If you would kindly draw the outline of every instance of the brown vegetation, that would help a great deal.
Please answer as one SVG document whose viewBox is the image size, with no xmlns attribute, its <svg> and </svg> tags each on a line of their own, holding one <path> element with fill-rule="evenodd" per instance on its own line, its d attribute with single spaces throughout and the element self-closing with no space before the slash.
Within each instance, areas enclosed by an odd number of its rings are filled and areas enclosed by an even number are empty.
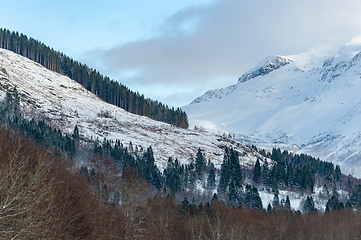
<svg viewBox="0 0 361 240">
<path fill-rule="evenodd" d="M 108 215 L 113 215 L 109 208 L 103 208 L 97 198 L 89 192 L 89 187 L 68 170 L 64 159 L 54 155 L 42 147 L 37 146 L 31 141 L 8 129 L 0 128 L 0 239 L 77 239 L 81 238 L 92 239 L 102 239 L 102 234 L 110 225 Z"/>
<path fill-rule="evenodd" d="M 118 196 L 118 201 L 111 201 L 102 195 L 107 180 L 112 178 L 99 175 L 98 182 L 99 193 L 93 191 L 90 180 L 71 172 L 64 159 L 49 152 L 46 148 L 36 145 L 33 141 L 26 139 L 12 130 L 0 127 L 0 239 L 183 239 L 340 239 L 359 239 L 361 232 L 361 217 L 360 212 L 347 209 L 325 213 L 316 212 L 308 215 L 297 213 L 287 208 L 281 208 L 267 213 L 262 210 L 229 207 L 222 201 L 214 199 L 211 203 L 203 204 L 196 206 L 185 201 L 178 205 L 172 197 L 160 194 L 152 195 L 151 187 L 143 182 L 136 172 L 129 167 L 125 170 L 121 179 L 117 179 L 118 186 L 108 186 L 107 190 Z M 96 170 L 102 174 L 111 174 L 109 170 L 100 167 Z"/>
</svg>

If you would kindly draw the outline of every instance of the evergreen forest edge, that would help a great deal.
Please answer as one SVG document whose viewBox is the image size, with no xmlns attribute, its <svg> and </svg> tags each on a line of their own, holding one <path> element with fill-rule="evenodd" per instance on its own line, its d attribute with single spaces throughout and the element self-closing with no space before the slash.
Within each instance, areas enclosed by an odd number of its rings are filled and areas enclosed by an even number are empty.
<svg viewBox="0 0 361 240">
<path fill-rule="evenodd" d="M 278 199 L 279 189 L 302 192 L 308 194 L 313 193 L 315 185 L 323 184 L 325 189 L 331 192 L 329 202 L 326 207 L 327 210 L 343 208 L 347 206 L 356 208 L 361 207 L 361 185 L 356 185 L 360 180 L 342 174 L 339 166 L 329 162 L 323 161 L 304 154 L 294 154 L 274 148 L 270 153 L 252 146 L 254 150 L 258 151 L 264 158 L 257 159 L 253 169 L 242 168 L 239 162 L 239 153 L 233 149 L 224 146 L 224 159 L 220 169 L 215 168 L 212 162 L 206 159 L 200 146 L 195 158 L 191 157 L 188 164 L 181 164 L 170 156 L 166 167 L 162 173 L 156 165 L 151 145 L 146 149 L 130 144 L 127 148 L 119 141 L 101 140 L 95 139 L 87 143 L 85 147 L 80 147 L 80 134 L 76 125 L 72 135 L 63 134 L 60 129 L 53 128 L 41 120 L 28 119 L 22 116 L 16 88 L 8 91 L 0 106 L 0 121 L 2 125 L 16 129 L 29 138 L 40 144 L 44 144 L 58 155 L 65 155 L 71 159 L 82 158 L 82 162 L 89 163 L 79 169 L 79 175 L 87 179 L 89 185 L 100 198 L 106 201 L 117 202 L 120 196 L 111 190 L 117 183 L 116 176 L 122 175 L 126 169 L 130 168 L 137 172 L 140 178 L 152 187 L 154 192 L 176 196 L 180 202 L 192 197 L 192 203 L 206 202 L 216 197 L 234 206 L 244 206 L 248 208 L 267 208 L 262 203 L 258 191 L 260 187 L 275 195 L 273 207 L 286 204 L 285 199 Z M 349 199 L 338 200 L 338 189 L 347 189 L 352 192 Z M 201 196 L 192 196 L 197 194 L 197 185 L 202 187 L 206 193 Z M 315 210 L 313 202 L 303 210 L 306 212 Z"/>
<path fill-rule="evenodd" d="M 120 83 L 100 74 L 97 70 L 90 68 L 86 65 L 74 60 L 66 55 L 47 46 L 39 41 L 27 36 L 14 31 L 10 32 L 9 30 L 0 28 L 0 47 L 14 52 L 40 64 L 48 69 L 69 77 L 79 83 L 104 101 L 117 106 L 129 112 L 139 115 L 146 116 L 152 119 L 168 123 L 183 128 L 188 128 L 188 119 L 186 113 L 179 108 L 169 107 L 159 102 L 145 97 L 137 92 L 132 91 Z"/>
</svg>

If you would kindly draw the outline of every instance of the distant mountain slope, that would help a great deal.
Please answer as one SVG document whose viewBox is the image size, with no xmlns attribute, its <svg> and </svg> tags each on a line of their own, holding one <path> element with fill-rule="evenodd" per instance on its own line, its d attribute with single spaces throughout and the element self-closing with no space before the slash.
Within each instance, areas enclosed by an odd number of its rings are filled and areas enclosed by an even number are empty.
<svg viewBox="0 0 361 240">
<path fill-rule="evenodd" d="M 131 141 L 133 146 L 141 146 L 144 150 L 151 145 L 153 150 L 156 163 L 160 168 L 164 168 L 169 157 L 176 158 L 182 163 L 188 163 L 191 156 L 195 157 L 198 149 L 204 150 L 205 157 L 213 162 L 219 168 L 223 160 L 224 146 L 234 147 L 241 155 L 241 165 L 253 167 L 257 158 L 264 158 L 249 147 L 237 144 L 224 137 L 202 131 L 197 131 L 179 128 L 169 124 L 152 120 L 147 117 L 132 114 L 118 107 L 103 101 L 76 82 L 67 77 L 49 70 L 26 58 L 4 49 L 0 49 L 0 100 L 4 99 L 6 90 L 16 87 L 19 93 L 23 112 L 28 116 L 40 119 L 70 135 L 76 124 L 79 128 L 80 136 L 84 143 L 97 137 L 101 142 L 105 137 L 109 140 L 120 140 L 126 147 Z"/>
<path fill-rule="evenodd" d="M 228 131 L 236 133 L 238 137 L 256 143 L 261 146 L 266 146 L 265 143 L 277 143 L 277 145 L 297 145 L 294 149 L 339 164 L 344 171 L 361 178 L 361 93 L 361 38 L 355 38 L 340 50 L 332 51 L 326 46 L 315 49 L 296 55 L 284 57 L 278 56 L 267 59 L 243 75 L 236 84 L 224 89 L 210 90 L 183 108 L 188 114 L 191 127 L 195 125 L 215 130 Z"/>
</svg>

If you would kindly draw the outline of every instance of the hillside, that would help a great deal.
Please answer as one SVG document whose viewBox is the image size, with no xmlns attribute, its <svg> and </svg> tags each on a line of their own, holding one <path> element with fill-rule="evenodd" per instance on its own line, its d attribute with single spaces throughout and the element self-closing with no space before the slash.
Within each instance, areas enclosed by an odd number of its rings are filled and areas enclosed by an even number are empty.
<svg viewBox="0 0 361 240">
<path fill-rule="evenodd" d="M 279 147 L 290 150 L 296 153 L 306 153 L 325 160 L 340 164 L 342 171 L 352 174 L 357 177 L 361 177 L 361 151 L 359 147 L 361 143 L 361 126 L 359 122 L 361 115 L 361 81 L 360 77 L 361 69 L 361 38 L 355 38 L 340 49 L 326 44 L 297 55 L 269 57 L 241 76 L 236 84 L 224 89 L 211 90 L 195 100 L 189 105 L 183 107 L 189 116 L 190 126 L 199 126 L 216 131 L 227 131 L 235 134 L 238 140 L 266 148 Z"/>
<path fill-rule="evenodd" d="M 89 67 L 85 64 L 78 62 L 62 53 L 57 51 L 41 42 L 25 35 L 0 28 L 0 48 L 6 49 L 37 62 L 48 69 L 69 77 L 79 83 L 85 88 L 101 99 L 107 102 L 115 105 L 127 111 L 135 114 L 149 117 L 152 119 L 172 124 L 179 127 L 187 128 L 188 124 L 187 115 L 179 108 L 175 109 L 161 103 L 145 97 L 137 92 L 132 91 L 117 81 L 112 80 L 108 77 L 103 75 L 96 70 Z"/>
<path fill-rule="evenodd" d="M 19 97 L 19 104 L 23 116 L 44 122 L 54 128 L 70 136 L 74 134 L 75 125 L 79 131 L 80 143 L 77 149 L 91 149 L 97 152 L 94 142 L 98 142 L 98 146 L 106 144 L 106 139 L 132 150 L 136 157 L 144 156 L 132 163 L 142 174 L 146 174 L 139 165 L 145 159 L 151 159 L 154 154 L 154 163 L 164 173 L 156 178 L 152 177 L 146 180 L 158 187 L 163 185 L 169 187 L 171 191 L 180 191 L 180 185 L 175 186 L 173 180 L 178 184 L 183 180 L 186 187 L 182 187 L 184 193 L 188 192 L 187 186 L 197 190 L 203 192 L 210 173 L 214 165 L 212 188 L 207 190 L 208 195 L 217 190 L 228 202 L 228 196 L 231 192 L 231 178 L 235 179 L 239 193 L 235 194 L 238 203 L 247 190 L 239 184 L 249 185 L 253 183 L 252 176 L 257 159 L 261 162 L 263 170 L 262 175 L 262 181 L 258 183 L 263 189 L 260 193 L 261 198 L 259 204 L 264 207 L 271 202 L 274 194 L 280 188 L 279 196 L 284 200 L 289 195 L 292 209 L 302 209 L 302 199 L 308 194 L 313 194 L 317 208 L 324 209 L 327 200 L 328 192 L 321 200 L 317 197 L 323 190 L 323 184 L 327 184 L 328 188 L 333 186 L 332 182 L 336 175 L 334 171 L 334 165 L 327 165 L 308 156 L 293 156 L 273 150 L 271 155 L 246 145 L 234 141 L 232 135 L 222 134 L 215 134 L 198 128 L 194 130 L 179 128 L 169 124 L 152 120 L 147 117 L 132 114 L 118 107 L 103 101 L 76 82 L 67 77 L 51 71 L 36 63 L 26 58 L 4 49 L 0 49 L 0 100 L 4 100 L 9 91 L 16 92 Z M 80 152 L 75 159 L 78 166 L 88 174 L 83 166 L 98 166 L 102 170 L 101 162 L 90 162 L 93 157 L 88 155 L 83 157 Z M 234 177 L 228 177 L 226 181 L 222 181 L 222 173 L 227 164 Z M 347 192 L 342 190 L 346 185 L 347 180 L 338 186 L 343 200 L 347 199 Z M 193 183 L 188 185 L 188 181 L 184 179 L 189 177 L 195 180 L 188 180 Z M 179 160 L 170 164 L 169 158 Z M 324 178 L 329 172 L 329 179 L 325 182 Z M 225 165 L 226 156 L 231 160 Z M 197 165 L 201 157 L 203 163 Z M 69 142 L 70 138 L 65 138 L 65 142 Z M 74 153 L 70 145 L 70 153 Z M 156 179 L 162 182 L 152 182 Z M 123 164 L 128 160 L 122 159 Z M 318 181 L 314 181 L 317 174 Z M 228 155 L 224 152 L 230 151 Z M 290 189 L 299 189 L 295 191 Z"/>
<path fill-rule="evenodd" d="M 26 116 L 42 120 L 54 127 L 60 129 L 65 133 L 71 135 L 76 125 L 78 126 L 82 144 L 86 144 L 92 139 L 101 141 L 105 138 L 109 140 L 118 140 L 126 147 L 131 142 L 133 146 L 145 149 L 151 145 L 157 166 L 164 170 L 167 163 L 168 158 L 178 159 L 180 163 L 188 163 L 191 157 L 195 157 L 198 149 L 202 148 L 207 159 L 210 159 L 218 169 L 223 161 L 224 147 L 226 146 L 235 148 L 241 155 L 241 164 L 248 166 L 253 166 L 257 158 L 261 156 L 249 147 L 231 141 L 225 137 L 198 130 L 190 130 L 176 127 L 170 124 L 151 120 L 150 118 L 132 114 L 114 105 L 105 102 L 76 82 L 67 77 L 49 70 L 26 58 L 4 49 L 0 49 L 0 99 L 4 99 L 6 90 L 16 88 L 19 93 L 21 107 Z"/>
</svg>

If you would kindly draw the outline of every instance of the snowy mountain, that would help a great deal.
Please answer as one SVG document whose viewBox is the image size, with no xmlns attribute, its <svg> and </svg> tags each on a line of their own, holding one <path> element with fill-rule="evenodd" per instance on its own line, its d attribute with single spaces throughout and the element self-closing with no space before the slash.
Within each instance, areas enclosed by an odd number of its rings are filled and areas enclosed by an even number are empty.
<svg viewBox="0 0 361 240">
<path fill-rule="evenodd" d="M 167 166 L 168 157 L 177 158 L 180 163 L 189 163 L 190 158 L 196 156 L 198 148 L 202 148 L 205 157 L 213 162 L 218 169 L 222 163 L 225 146 L 232 147 L 239 152 L 240 162 L 243 167 L 252 169 L 257 159 L 266 160 L 272 166 L 273 162 L 259 154 L 251 147 L 244 145 L 233 140 L 232 134 L 208 132 L 199 127 L 194 130 L 179 128 L 169 124 L 155 121 L 143 116 L 135 115 L 113 105 L 106 103 L 71 79 L 49 70 L 26 58 L 0 48 L 0 101 L 4 99 L 7 90 L 16 87 L 19 93 L 21 108 L 26 117 L 47 121 L 46 123 L 61 130 L 69 135 L 73 133 L 76 124 L 80 130 L 81 144 L 87 144 L 92 139 L 98 138 L 101 142 L 105 137 L 109 140 L 119 140 L 127 147 L 131 141 L 134 147 L 146 149 L 147 147 L 152 146 L 156 164 L 161 170 Z M 256 73 L 265 76 L 277 70 L 280 65 L 290 65 L 293 60 L 279 56 L 265 60 L 265 64 L 247 73 L 250 77 L 242 78 L 245 83 L 252 81 Z M 291 208 L 298 210 L 302 209 L 302 200 L 306 199 L 304 194 L 282 189 L 279 196 L 284 200 L 288 195 L 291 200 Z M 260 192 L 264 208 L 273 200 L 273 194 L 263 188 Z M 316 186 L 313 195 L 318 208 L 323 210 L 326 203 L 325 199 L 317 199 L 322 187 Z M 219 95 L 221 100 L 233 92 L 228 90 L 228 95 Z M 237 89 L 237 83 L 232 89 Z M 202 105 L 208 102 L 200 101 Z"/>
<path fill-rule="evenodd" d="M 214 162 L 216 167 L 220 167 L 223 160 L 224 146 L 231 146 L 241 153 L 241 163 L 246 166 L 253 166 L 257 158 L 262 158 L 258 153 L 248 147 L 230 140 L 226 137 L 199 130 L 189 130 L 175 127 L 169 124 L 152 120 L 146 117 L 135 115 L 113 105 L 106 103 L 77 83 L 69 78 L 49 70 L 26 58 L 4 49 L 0 49 L 0 100 L 4 99 L 6 90 L 16 87 L 19 93 L 21 101 L 21 106 L 26 115 L 37 119 L 44 120 L 50 125 L 59 129 L 68 134 L 72 134 L 75 126 L 79 127 L 80 135 L 84 144 L 90 140 L 98 138 L 101 142 L 105 137 L 109 140 L 120 140 L 126 147 L 131 141 L 133 146 L 145 148 L 152 146 L 156 163 L 161 169 L 165 167 L 169 157 L 176 158 L 182 163 L 188 163 L 191 156 L 195 157 L 198 149 L 201 148 L 207 158 Z"/>
<path fill-rule="evenodd" d="M 208 91 L 183 108 L 189 116 L 190 126 L 199 126 L 216 131 L 226 131 L 234 133 L 238 140 L 251 143 L 265 148 L 279 147 L 301 153 L 306 153 L 340 165 L 343 172 L 349 173 L 361 178 L 361 93 L 361 36 L 354 39 L 341 48 L 335 49 L 327 44 L 296 55 L 288 56 L 277 56 L 268 58 L 240 77 L 237 83 L 227 88 Z"/>
</svg>

